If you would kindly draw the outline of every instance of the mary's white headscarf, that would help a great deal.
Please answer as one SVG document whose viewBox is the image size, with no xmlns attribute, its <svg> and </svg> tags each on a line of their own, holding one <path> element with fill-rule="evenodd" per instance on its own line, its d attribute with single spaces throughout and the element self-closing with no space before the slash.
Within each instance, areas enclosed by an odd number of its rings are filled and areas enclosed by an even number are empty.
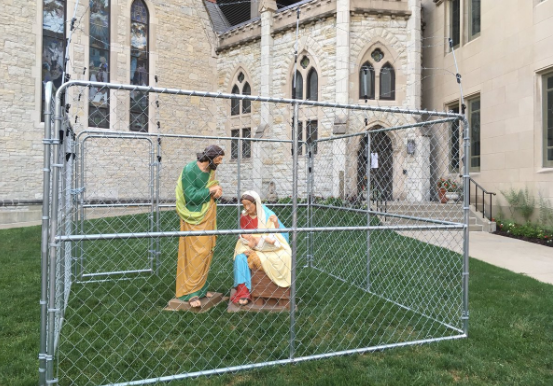
<svg viewBox="0 0 553 386">
<path fill-rule="evenodd" d="M 242 194 L 241 198 L 241 202 L 245 195 L 253 197 L 255 200 L 256 210 L 256 214 L 258 221 L 258 228 L 267 228 L 266 218 L 264 209 L 263 209 L 260 197 L 258 193 L 254 191 L 246 191 Z"/>
</svg>

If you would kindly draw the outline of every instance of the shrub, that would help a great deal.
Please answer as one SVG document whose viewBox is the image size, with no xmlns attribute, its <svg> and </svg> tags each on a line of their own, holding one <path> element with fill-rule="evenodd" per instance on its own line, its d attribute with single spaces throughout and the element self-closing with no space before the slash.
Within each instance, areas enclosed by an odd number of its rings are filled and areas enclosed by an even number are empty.
<svg viewBox="0 0 553 386">
<path fill-rule="evenodd" d="M 535 199 L 530 193 L 527 187 L 524 188 L 517 191 L 512 188 L 508 191 L 500 191 L 505 198 L 509 204 L 509 209 L 511 213 L 511 217 L 514 217 L 515 212 L 519 212 L 527 223 L 535 209 Z"/>
</svg>

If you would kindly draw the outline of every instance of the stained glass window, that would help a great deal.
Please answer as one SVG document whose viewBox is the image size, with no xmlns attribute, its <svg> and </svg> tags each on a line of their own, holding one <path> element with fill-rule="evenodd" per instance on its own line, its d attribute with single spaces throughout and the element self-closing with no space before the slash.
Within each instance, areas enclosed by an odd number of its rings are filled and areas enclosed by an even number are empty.
<svg viewBox="0 0 553 386">
<path fill-rule="evenodd" d="M 43 34 L 42 57 L 42 100 L 41 115 L 42 117 L 44 106 L 44 87 L 45 83 L 52 81 L 54 85 L 54 92 L 63 82 L 62 76 L 63 74 L 65 51 L 65 24 L 66 20 L 65 11 L 65 1 L 61 0 L 43 0 Z"/>
<path fill-rule="evenodd" d="M 110 20 L 110 0 L 90 0 L 90 19 L 89 72 L 89 77 L 90 81 L 99 82 L 109 82 L 110 42 L 110 34 L 109 30 Z M 91 127 L 109 128 L 109 89 L 101 87 L 91 87 L 89 91 L 89 112 L 88 125 Z"/>
<path fill-rule="evenodd" d="M 149 29 L 149 16 L 147 8 L 145 4 L 142 0 L 135 0 L 132 5 L 131 10 L 131 84 L 139 86 L 149 86 L 149 53 L 148 49 Z M 135 131 L 148 132 L 149 99 L 148 93 L 141 91 L 131 91 L 130 130 Z"/>
</svg>

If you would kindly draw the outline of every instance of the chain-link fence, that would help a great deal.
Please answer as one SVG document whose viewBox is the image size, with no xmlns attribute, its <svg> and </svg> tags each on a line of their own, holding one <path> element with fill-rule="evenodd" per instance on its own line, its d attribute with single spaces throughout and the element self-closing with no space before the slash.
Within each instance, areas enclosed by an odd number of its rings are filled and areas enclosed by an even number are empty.
<svg viewBox="0 0 553 386">
<path fill-rule="evenodd" d="M 460 115 L 358 105 L 338 105 L 312 101 L 275 100 L 270 98 L 74 81 L 59 88 L 56 104 L 53 130 L 45 129 L 45 197 L 50 196 L 51 219 L 43 224 L 43 279 L 41 353 L 41 382 L 57 380 L 61 384 L 140 384 L 213 374 L 467 336 L 468 297 L 467 210 L 465 190 L 453 184 L 447 204 L 439 187 L 441 176 L 451 172 L 451 158 L 462 159 L 467 148 L 452 147 L 452 137 L 458 138 Z M 242 193 L 248 190 L 258 192 L 265 207 L 277 216 L 284 228 L 270 230 L 272 236 L 289 234 L 289 259 L 280 261 L 286 283 L 275 281 L 264 264 L 262 269 L 284 295 L 266 295 L 264 302 L 238 306 L 227 298 L 236 285 L 234 253 L 239 235 L 267 235 L 267 228 L 241 229 Z M 226 155 L 214 174 L 223 192 L 216 205 L 216 226 L 205 228 L 183 228 L 175 209 L 175 186 L 182 181 L 184 165 L 196 165 L 196 154 L 213 143 L 224 149 Z M 207 290 L 224 295 L 222 302 L 212 301 L 212 307 L 190 309 L 188 300 L 182 301 L 183 312 L 167 306 L 176 296 L 176 278 L 180 265 L 179 241 L 199 250 L 212 239 L 216 235 L 216 245 L 199 263 L 207 268 Z M 105 94 L 105 113 L 89 112 L 88 95 L 93 90 Z M 209 174 L 199 169 L 192 174 L 196 179 Z M 285 303 L 269 302 L 273 296 L 287 299 Z M 204 208 L 184 192 L 190 203 Z M 50 163 L 50 151 L 57 156 Z"/>
</svg>

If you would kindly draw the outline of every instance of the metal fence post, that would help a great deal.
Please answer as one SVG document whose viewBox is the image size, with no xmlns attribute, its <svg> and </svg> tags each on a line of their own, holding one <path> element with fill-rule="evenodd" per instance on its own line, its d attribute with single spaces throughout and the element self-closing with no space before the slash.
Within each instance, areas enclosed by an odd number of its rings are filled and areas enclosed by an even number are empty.
<svg viewBox="0 0 553 386">
<path fill-rule="evenodd" d="M 367 156 L 366 171 L 367 182 L 366 183 L 366 188 L 367 196 L 366 201 L 367 209 L 366 207 L 367 219 L 367 226 L 371 226 L 371 211 L 370 198 L 372 193 L 371 180 L 371 136 L 368 130 L 365 135 L 367 140 L 366 147 Z M 370 275 L 371 269 L 370 265 L 371 261 L 371 230 L 367 230 L 366 243 L 367 241 L 367 260 L 366 285 L 367 291 L 370 291 L 371 287 Z"/>
<path fill-rule="evenodd" d="M 40 324 L 39 372 L 39 386 L 46 386 L 46 369 L 47 347 L 47 314 L 48 284 L 48 256 L 49 226 L 50 186 L 51 177 L 50 173 L 51 163 L 51 147 L 52 97 L 53 83 L 49 82 L 45 84 L 44 96 L 45 94 L 44 113 L 44 137 L 43 141 L 44 147 L 43 174 L 43 184 L 42 225 L 41 248 L 41 287 L 40 310 L 41 317 Z"/>
<path fill-rule="evenodd" d="M 63 117 L 61 101 L 61 95 L 64 91 L 61 86 L 56 92 L 55 103 L 55 118 L 54 135 L 55 137 L 53 149 L 54 162 L 52 165 L 53 169 L 52 182 L 52 202 L 50 214 L 49 257 L 49 279 L 50 283 L 48 305 L 48 336 L 46 362 L 46 384 L 55 383 L 54 376 L 54 367 L 56 328 L 56 315 L 59 311 L 56 307 L 56 292 L 57 254 L 59 249 L 59 245 L 56 239 L 57 234 L 59 210 L 60 170 L 63 165 L 63 160 L 60 143 L 60 137 L 62 134 L 62 121 Z"/>
<path fill-rule="evenodd" d="M 465 160 L 463 165 L 464 173 L 463 177 L 464 181 L 463 186 L 463 200 L 464 222 L 465 226 L 464 233 L 463 258 L 463 309 L 462 313 L 463 329 L 465 334 L 468 335 L 468 324 L 469 314 L 468 301 L 469 273 L 469 218 L 470 214 L 469 207 L 469 191 L 470 177 L 469 173 L 470 169 L 470 136 L 469 123 L 465 116 L 463 117 L 464 135 L 464 156 Z"/>
</svg>

